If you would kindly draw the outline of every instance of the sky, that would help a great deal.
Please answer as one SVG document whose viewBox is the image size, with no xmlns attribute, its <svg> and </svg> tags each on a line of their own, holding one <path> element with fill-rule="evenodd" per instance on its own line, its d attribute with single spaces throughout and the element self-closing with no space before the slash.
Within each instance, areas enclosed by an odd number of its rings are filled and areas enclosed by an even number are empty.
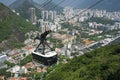
<svg viewBox="0 0 120 80">
<path fill-rule="evenodd" d="M 76 7 L 81 5 L 81 6 L 84 6 L 84 2 L 86 4 L 87 3 L 89 5 L 89 3 L 90 3 L 94 1 L 94 2 L 99 0 L 87 0 L 85 1 L 85 0 L 51 0 L 57 4 L 60 3 L 62 1 L 64 2 L 59 5 L 64 7 L 64 6 L 72 6 L 72 7 Z M 0 0 L 0 2 L 4 3 L 5 5 L 9 6 L 12 3 L 17 0 Z M 41 2 L 49 1 L 49 0 L 32 0 L 35 1 L 36 3 L 41 3 Z M 87 1 L 87 2 L 86 2 Z"/>
<path fill-rule="evenodd" d="M 1 2 L 8 6 L 9 5 L 16 0 L 0 0 L 0 2 Z"/>
<path fill-rule="evenodd" d="M 65 7 L 65 6 L 72 6 L 72 7 L 75 7 L 82 4 L 83 2 L 85 2 L 85 0 L 51 0 L 57 4 L 60 3 L 62 1 L 64 2 L 59 5 Z M 36 2 L 39 3 L 44 1 L 47 1 L 47 0 L 32 0 Z M 97 0 L 94 0 L 94 1 L 97 1 Z M 93 1 L 93 0 L 92 1 Z"/>
<path fill-rule="evenodd" d="M 58 6 L 66 7 L 64 6 L 69 6 L 75 8 L 88 8 L 89 7 L 98 1 L 100 0 L 51 0 L 54 2 L 57 4 L 58 4 L 62 1 L 65 1 Z M 95 8 L 100 9 L 104 9 L 110 11 L 120 11 L 120 0 L 105 0 L 96 6 L 95 7 Z M 9 5 L 13 2 L 17 0 L 0 0 L 0 2 L 1 2 L 8 6 Z M 34 2 L 39 3 L 47 1 L 51 1 L 49 0 L 33 0 Z"/>
<path fill-rule="evenodd" d="M 65 0 L 64 1 L 61 5 L 61 6 L 65 6 L 69 4 L 69 6 L 74 6 L 78 5 L 84 1 L 85 0 Z M 0 0 L 0 2 L 1 2 L 8 6 L 15 1 L 17 0 Z M 36 2 L 36 3 L 40 3 L 44 1 L 48 1 L 46 0 L 32 0 Z M 54 1 L 52 2 L 58 3 L 64 0 L 51 0 Z M 75 4 L 77 5 L 74 5 Z"/>
</svg>

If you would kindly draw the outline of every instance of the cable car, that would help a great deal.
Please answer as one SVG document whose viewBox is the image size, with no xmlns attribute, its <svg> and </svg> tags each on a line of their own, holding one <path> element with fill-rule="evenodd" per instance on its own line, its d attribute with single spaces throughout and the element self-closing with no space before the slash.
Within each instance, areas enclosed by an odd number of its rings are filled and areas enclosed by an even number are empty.
<svg viewBox="0 0 120 80">
<path fill-rule="evenodd" d="M 34 61 L 41 64 L 48 66 L 49 66 L 56 63 L 57 61 L 57 53 L 54 51 L 52 49 L 48 44 L 46 40 L 48 40 L 46 38 L 47 34 L 48 34 L 52 31 L 47 31 L 43 33 L 39 36 L 39 34 L 35 39 L 41 40 L 40 41 L 40 42 L 36 49 L 32 52 L 33 61 Z M 47 46 L 49 48 L 51 49 L 46 49 L 45 47 Z"/>
<path fill-rule="evenodd" d="M 45 52 L 44 56 L 43 54 L 39 52 L 35 52 L 35 50 L 32 54 L 33 60 L 44 65 L 48 65 L 49 66 L 56 63 L 57 61 L 57 53 L 55 51 L 51 51 Z"/>
</svg>

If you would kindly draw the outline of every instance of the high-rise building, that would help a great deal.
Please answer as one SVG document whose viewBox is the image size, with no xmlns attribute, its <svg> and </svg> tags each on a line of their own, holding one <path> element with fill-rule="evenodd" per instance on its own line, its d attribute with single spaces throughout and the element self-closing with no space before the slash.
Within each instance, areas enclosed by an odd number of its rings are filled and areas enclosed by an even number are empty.
<svg viewBox="0 0 120 80">
<path fill-rule="evenodd" d="M 61 29 L 61 25 L 58 23 L 57 22 L 53 23 L 48 21 L 44 21 L 43 19 L 39 19 L 37 22 L 37 26 L 38 24 L 37 28 L 38 26 L 39 28 L 42 33 L 48 30 L 56 31 Z"/>
<path fill-rule="evenodd" d="M 0 54 L 0 62 L 5 62 L 3 61 L 7 60 L 7 55 L 4 55 Z"/>
<path fill-rule="evenodd" d="M 44 16 L 45 11 L 42 11 L 41 15 L 43 20 L 44 20 L 45 16 L 45 14 Z"/>
<path fill-rule="evenodd" d="M 48 18 L 48 11 L 46 10 L 44 11 L 42 11 L 42 18 L 43 20 L 47 20 Z"/>
<path fill-rule="evenodd" d="M 56 19 L 57 12 L 55 11 L 53 11 L 53 18 Z"/>
<path fill-rule="evenodd" d="M 53 11 L 49 10 L 51 11 L 44 10 L 46 11 L 42 11 L 42 19 L 45 20 L 54 20 L 56 17 L 56 11 Z"/>
<path fill-rule="evenodd" d="M 29 8 L 30 21 L 32 24 L 36 24 L 36 19 L 35 8 Z"/>
<path fill-rule="evenodd" d="M 54 11 L 49 11 L 49 18 L 50 20 L 54 20 L 54 16 L 52 15 L 54 15 L 53 12 Z"/>
</svg>

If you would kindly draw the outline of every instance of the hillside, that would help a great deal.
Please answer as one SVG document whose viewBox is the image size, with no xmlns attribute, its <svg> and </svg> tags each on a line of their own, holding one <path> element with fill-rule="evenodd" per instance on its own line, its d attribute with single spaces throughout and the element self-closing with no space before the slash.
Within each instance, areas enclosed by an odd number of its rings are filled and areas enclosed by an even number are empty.
<svg viewBox="0 0 120 80">
<path fill-rule="evenodd" d="M 41 11 L 34 6 L 36 4 L 31 0 L 16 0 L 16 1 L 12 3 L 9 7 L 12 9 L 17 10 L 15 11 L 21 14 L 19 15 L 26 19 L 29 19 L 30 18 L 29 13 L 29 8 L 34 7 L 36 10 L 35 9 L 37 17 L 40 18 L 41 16 Z"/>
<path fill-rule="evenodd" d="M 24 36 L 25 33 L 29 31 L 37 29 L 34 27 L 36 26 L 34 26 L 28 22 L 27 22 L 22 18 L 19 16 L 18 16 L 14 13 L 8 8 L 2 4 L 0 2 L 0 52 L 1 50 L 10 49 L 16 47 L 18 47 L 24 45 L 20 42 L 24 41 L 25 37 Z"/>
<path fill-rule="evenodd" d="M 55 3 L 51 2 L 48 4 L 50 5 L 46 5 L 47 4 L 45 3 L 41 4 L 41 5 L 36 3 L 32 0 L 16 0 L 16 1 L 12 3 L 9 7 L 12 9 L 15 9 L 19 14 L 20 12 L 20 15 L 24 18 L 29 19 L 29 13 L 28 12 L 29 8 L 34 7 L 36 10 L 36 14 L 38 19 L 41 18 L 41 10 L 39 8 L 43 9 L 44 11 L 44 9 L 47 10 L 59 10 L 62 8 L 58 6 L 57 7 Z M 45 5 L 47 6 L 45 6 L 43 7 L 43 5 Z M 55 7 L 55 8 L 54 9 L 54 7 Z M 42 7 L 41 7 L 41 6 L 42 6 Z"/>
<path fill-rule="evenodd" d="M 55 70 L 48 74 L 45 80 L 120 80 L 120 43 L 118 44 L 108 46 L 98 49 L 92 51 L 81 56 L 77 57 L 76 57 L 70 61 L 66 64 L 61 65 L 54 69 Z"/>
<path fill-rule="evenodd" d="M 22 5 L 22 4 L 26 2 L 25 1 L 28 3 L 29 1 L 30 4 L 34 4 L 33 0 L 18 0 L 17 0 L 13 2 L 10 6 L 10 8 L 14 9 L 15 7 L 15 9 Z"/>
</svg>

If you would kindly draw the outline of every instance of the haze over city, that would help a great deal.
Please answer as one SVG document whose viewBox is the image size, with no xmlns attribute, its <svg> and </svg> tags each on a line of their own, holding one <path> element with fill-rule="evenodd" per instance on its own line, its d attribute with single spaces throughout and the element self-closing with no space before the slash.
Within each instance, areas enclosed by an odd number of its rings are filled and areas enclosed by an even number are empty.
<svg viewBox="0 0 120 80">
<path fill-rule="evenodd" d="M 100 0 L 58 0 L 60 1 L 56 0 L 50 0 L 53 2 L 57 4 L 62 1 L 64 1 L 59 5 L 63 7 L 68 6 L 75 8 L 86 8 L 93 4 L 94 3 Z M 111 11 L 118 11 L 120 9 L 120 5 L 119 0 L 106 0 L 104 1 L 95 7 L 97 9 L 105 9 Z M 0 2 L 1 2 L 8 6 L 14 2 L 18 0 L 0 0 Z M 35 2 L 39 4 L 41 4 L 47 1 L 51 1 L 49 0 L 32 0 Z M 114 5 L 115 3 L 115 7 Z"/>
</svg>

